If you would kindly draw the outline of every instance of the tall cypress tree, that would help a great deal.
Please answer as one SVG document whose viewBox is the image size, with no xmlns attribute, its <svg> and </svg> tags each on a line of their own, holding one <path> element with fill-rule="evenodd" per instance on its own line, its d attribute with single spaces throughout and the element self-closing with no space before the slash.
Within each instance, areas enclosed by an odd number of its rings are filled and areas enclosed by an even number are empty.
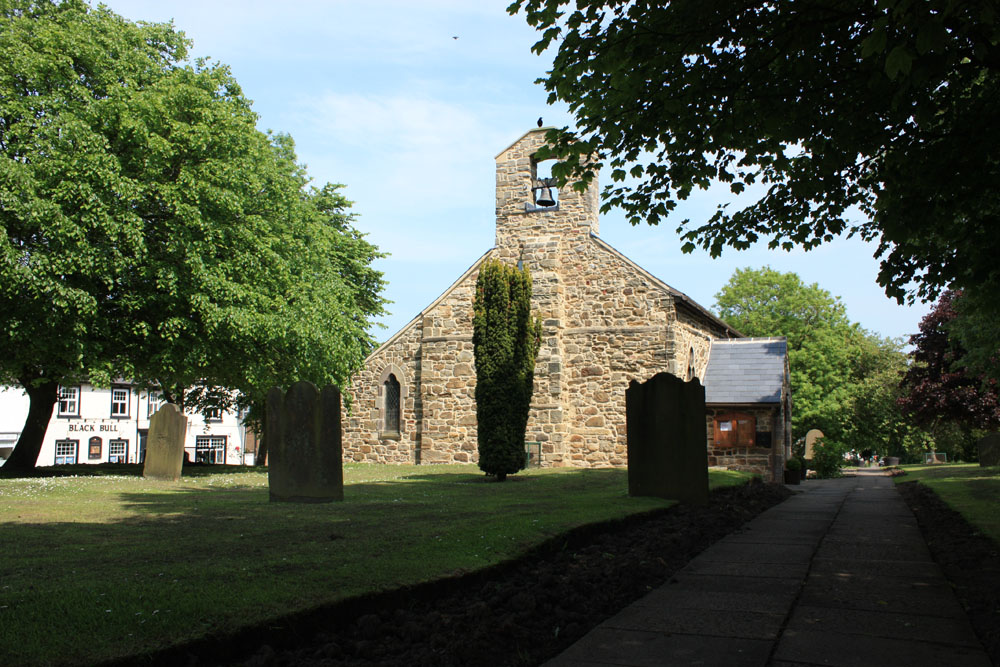
<svg viewBox="0 0 1000 667">
<path fill-rule="evenodd" d="M 477 429 L 480 469 L 501 481 L 525 467 L 524 440 L 533 387 L 533 372 L 541 338 L 541 322 L 532 319 L 530 310 L 531 278 L 527 269 L 520 270 L 496 260 L 486 260 L 480 268 L 474 301 L 473 336 L 477 382 L 475 394 L 477 411 Z"/>
</svg>

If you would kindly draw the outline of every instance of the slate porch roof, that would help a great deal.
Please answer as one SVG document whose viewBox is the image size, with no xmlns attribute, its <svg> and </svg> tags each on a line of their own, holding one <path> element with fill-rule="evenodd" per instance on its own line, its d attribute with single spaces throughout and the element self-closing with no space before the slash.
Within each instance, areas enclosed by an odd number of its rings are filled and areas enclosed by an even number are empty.
<svg viewBox="0 0 1000 667">
<path fill-rule="evenodd" d="M 782 398 L 782 387 L 785 374 L 787 351 L 786 338 L 750 338 L 726 340 L 713 340 L 705 376 L 706 404 L 736 403 L 740 404 L 763 403 L 780 403 Z"/>
</svg>

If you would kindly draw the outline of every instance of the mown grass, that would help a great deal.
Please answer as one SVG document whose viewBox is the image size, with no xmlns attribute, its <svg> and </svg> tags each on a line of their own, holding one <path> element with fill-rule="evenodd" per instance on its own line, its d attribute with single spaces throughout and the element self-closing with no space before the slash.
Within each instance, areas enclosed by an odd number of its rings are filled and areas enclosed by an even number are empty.
<svg viewBox="0 0 1000 667">
<path fill-rule="evenodd" d="M 177 484 L 142 479 L 136 467 L 77 467 L 78 476 L 0 478 L 0 664 L 80 664 L 144 653 L 213 633 L 225 633 L 293 612 L 360 595 L 479 569 L 514 557 L 544 540 L 579 525 L 608 520 L 669 505 L 665 500 L 627 497 L 626 470 L 529 470 L 501 484 L 489 482 L 474 466 L 397 466 L 345 465 L 345 502 L 315 505 L 269 503 L 266 473 L 240 468 L 190 470 Z M 746 475 L 711 471 L 712 486 L 744 483 Z"/>
<path fill-rule="evenodd" d="M 901 466 L 907 473 L 894 478 L 897 483 L 902 482 L 916 481 L 929 487 L 945 502 L 953 509 L 958 512 L 971 524 L 1000 544 L 1000 467 L 982 467 L 977 464 L 937 464 L 935 465 L 913 465 Z"/>
</svg>

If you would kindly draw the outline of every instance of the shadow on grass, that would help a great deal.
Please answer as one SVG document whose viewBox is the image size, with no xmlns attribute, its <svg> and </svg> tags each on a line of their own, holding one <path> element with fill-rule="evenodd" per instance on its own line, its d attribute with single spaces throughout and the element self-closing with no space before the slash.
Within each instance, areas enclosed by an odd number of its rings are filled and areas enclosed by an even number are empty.
<svg viewBox="0 0 1000 667">
<path fill-rule="evenodd" d="M 123 492 L 118 495 L 124 508 L 145 515 L 169 516 L 174 521 L 187 517 L 203 521 L 218 515 L 228 519 L 238 512 L 244 517 L 262 518 L 275 515 L 308 519 L 363 513 L 374 515 L 384 514 L 387 521 L 395 520 L 403 509 L 435 509 L 435 505 L 449 505 L 466 497 L 469 512 L 486 512 L 501 509 L 506 505 L 522 505 L 526 502 L 551 500 L 555 496 L 582 489 L 620 497 L 626 497 L 626 473 L 623 469 L 576 470 L 558 475 L 548 474 L 511 476 L 502 484 L 484 475 L 457 473 L 408 474 L 392 479 L 344 484 L 344 500 L 326 503 L 270 502 L 267 486 L 231 484 L 221 487 L 203 486 L 185 488 L 183 476 L 176 486 L 140 492 Z M 133 517 L 122 522 L 131 523 L 142 518 Z"/>
<path fill-rule="evenodd" d="M 69 520 L 34 520 L 47 510 L 31 502 L 12 506 L 11 514 L 0 516 L 0 525 L 11 544 L 18 544 L 17 557 L 44 557 L 67 565 L 100 546 L 100 561 L 138 557 L 158 560 L 170 554 L 179 559 L 209 555 L 214 551 L 248 555 L 343 539 L 363 541 L 381 539 L 389 529 L 388 542 L 419 538 L 423 527 L 428 537 L 459 529 L 459 524 L 498 525 L 505 521 L 528 523 L 553 511 L 570 525 L 588 522 L 587 516 L 607 516 L 603 509 L 612 498 L 626 506 L 634 504 L 625 497 L 625 471 L 607 469 L 574 471 L 568 474 L 539 474 L 508 478 L 509 483 L 485 483 L 485 476 L 458 473 L 405 475 L 397 479 L 346 484 L 344 501 L 319 504 L 270 502 L 267 485 L 240 484 L 238 476 L 222 486 L 173 484 L 159 482 L 135 489 L 136 482 L 122 482 L 131 489 L 108 489 L 105 494 L 81 499 L 89 513 L 91 506 L 107 502 L 121 508 L 104 514 L 83 513 L 76 519 L 65 505 L 55 509 Z M 622 513 L 645 512 L 670 503 L 636 499 L 632 510 L 622 507 Z M 91 478 L 109 475 L 106 471 L 94 470 Z M 37 491 L 42 498 L 49 491 Z"/>
<path fill-rule="evenodd" d="M 85 651 L 71 660 L 84 663 L 126 652 L 137 654 L 175 642 L 222 634 L 226 651 L 274 632 L 323 626 L 404 597 L 416 585 L 432 598 L 463 577 L 489 578 L 505 570 L 511 558 L 534 560 L 612 525 L 637 521 L 644 515 L 666 511 L 667 502 L 626 498 L 627 476 L 624 468 L 532 473 L 509 477 L 502 485 L 474 472 L 405 471 L 398 478 L 346 484 L 344 502 L 321 504 L 271 503 L 261 477 L 245 484 L 232 473 L 262 471 L 251 468 L 206 466 L 175 484 L 130 479 L 79 485 L 103 489 L 92 497 L 74 496 L 75 481 L 57 481 L 65 507 L 91 511 L 106 502 L 119 508 L 103 518 L 47 522 L 5 520 L 2 530 L 13 547 L 7 554 L 0 608 L 7 604 L 12 625 L 0 630 L 0 639 L 13 640 L 20 627 L 37 633 L 45 643 L 52 609 L 63 604 L 66 624 L 88 629 L 88 638 L 66 636 L 65 655 Z M 157 631 L 135 625 L 148 618 L 154 606 L 191 620 L 221 618 L 220 624 L 186 620 Z M 112 465 L 109 472 L 85 465 L 88 478 L 123 474 L 124 466 Z M 228 478 L 214 485 L 211 480 L 184 480 L 217 473 Z M 183 653 L 161 653 L 161 665 L 183 657 Z M 124 633 L 137 633 L 130 645 L 118 647 Z M 252 629 L 238 629 L 243 617 L 253 616 Z M 215 639 L 204 639 L 200 645 L 210 653 Z M 30 500 L 19 505 L 26 513 L 37 507 Z M 46 487 L 46 483 L 28 483 L 9 487 Z M 103 602 L 113 595 L 119 598 L 117 606 Z M 104 647 L 90 655 L 96 641 Z"/>
<path fill-rule="evenodd" d="M 102 464 L 84 464 L 49 466 L 41 466 L 29 471 L 21 471 L 7 470 L 0 465 L 0 479 L 49 478 L 72 477 L 97 477 L 116 476 L 143 477 L 143 464 L 100 463 Z M 261 467 L 196 463 L 184 463 L 181 477 L 205 477 L 220 474 L 238 474 L 266 472 L 267 468 Z"/>
<path fill-rule="evenodd" d="M 451 473 L 447 474 L 433 473 L 419 473 L 400 476 L 400 480 L 432 481 L 439 483 L 447 481 L 459 484 L 492 484 L 500 486 L 527 482 L 536 483 L 542 480 L 552 480 L 560 475 L 571 475 L 577 477 L 581 482 L 588 477 L 598 479 L 621 478 L 624 484 L 627 473 L 626 468 L 602 468 L 556 469 L 535 469 L 508 476 L 505 481 L 499 482 L 496 477 L 480 473 Z"/>
</svg>

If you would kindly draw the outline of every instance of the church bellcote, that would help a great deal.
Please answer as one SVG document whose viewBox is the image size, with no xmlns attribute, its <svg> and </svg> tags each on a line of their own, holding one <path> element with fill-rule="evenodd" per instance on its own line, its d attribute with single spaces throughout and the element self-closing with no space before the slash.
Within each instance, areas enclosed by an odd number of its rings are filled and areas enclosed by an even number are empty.
<svg viewBox="0 0 1000 667">
<path fill-rule="evenodd" d="M 521 246 L 525 243 L 543 237 L 557 236 L 567 239 L 599 234 L 598 219 L 599 205 L 596 178 L 585 193 L 575 191 L 570 183 L 559 189 L 548 179 L 550 163 L 537 161 L 535 156 L 539 148 L 545 144 L 545 134 L 549 128 L 538 128 L 528 132 L 496 157 L 496 245 L 501 248 Z"/>
</svg>

